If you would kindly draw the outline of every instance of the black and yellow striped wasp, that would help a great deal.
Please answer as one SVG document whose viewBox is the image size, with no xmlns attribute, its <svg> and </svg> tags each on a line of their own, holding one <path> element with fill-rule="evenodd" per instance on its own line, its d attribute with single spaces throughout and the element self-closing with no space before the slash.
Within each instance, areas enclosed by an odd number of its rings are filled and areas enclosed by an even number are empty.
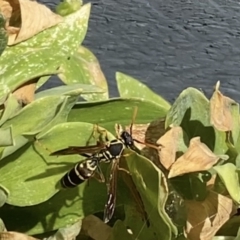
<svg viewBox="0 0 240 240">
<path fill-rule="evenodd" d="M 91 177 L 97 172 L 99 173 L 100 179 L 103 183 L 105 181 L 104 177 L 99 166 L 101 162 L 107 163 L 111 163 L 110 175 L 108 181 L 108 194 L 107 201 L 105 206 L 104 215 L 104 222 L 107 223 L 112 217 L 115 209 L 116 201 L 117 178 L 117 174 L 118 170 L 122 170 L 129 173 L 126 169 L 119 168 L 119 161 L 122 156 L 124 156 L 124 150 L 127 148 L 137 152 L 139 152 L 133 142 L 136 142 L 150 146 L 156 148 L 156 147 L 133 138 L 132 133 L 132 129 L 134 120 L 137 112 L 137 107 L 135 109 L 130 127 L 129 132 L 125 129 L 124 130 L 120 124 L 115 124 L 116 138 L 109 140 L 108 137 L 107 132 L 101 130 L 99 131 L 105 135 L 105 142 L 101 142 L 98 141 L 96 145 L 86 146 L 70 146 L 67 148 L 51 153 L 50 155 L 64 155 L 77 154 L 87 157 L 84 161 L 77 163 L 70 171 L 65 174 L 61 180 L 62 187 L 69 188 L 74 187 L 80 184 Z"/>
</svg>

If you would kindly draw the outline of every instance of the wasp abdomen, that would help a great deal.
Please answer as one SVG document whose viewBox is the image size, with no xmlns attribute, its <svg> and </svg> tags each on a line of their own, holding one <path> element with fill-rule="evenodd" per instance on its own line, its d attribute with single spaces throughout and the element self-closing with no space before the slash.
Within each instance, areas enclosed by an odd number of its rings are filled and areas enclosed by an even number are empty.
<svg viewBox="0 0 240 240">
<path fill-rule="evenodd" d="M 75 187 L 91 177 L 94 173 L 97 167 L 97 163 L 95 160 L 91 159 L 84 161 L 76 164 L 69 172 L 65 174 L 61 180 L 61 183 L 62 187 L 67 188 L 71 188 Z"/>
</svg>

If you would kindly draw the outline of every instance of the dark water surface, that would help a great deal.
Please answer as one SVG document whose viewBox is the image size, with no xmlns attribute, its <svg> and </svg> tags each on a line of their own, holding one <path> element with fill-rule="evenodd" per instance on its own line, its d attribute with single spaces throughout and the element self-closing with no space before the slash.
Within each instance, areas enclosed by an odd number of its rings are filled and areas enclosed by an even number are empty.
<svg viewBox="0 0 240 240">
<path fill-rule="evenodd" d="M 88 32 L 84 43 L 97 57 L 108 81 L 111 96 L 118 96 L 115 79 L 115 72 L 120 71 L 137 78 L 146 84 L 156 92 L 172 102 L 183 89 L 190 86 L 203 89 L 209 97 L 217 80 L 221 80 L 221 92 L 240 102 L 240 2 L 229 0 L 116 0 L 92 0 L 92 8 Z M 59 0 L 40 0 L 53 9 Z"/>
</svg>

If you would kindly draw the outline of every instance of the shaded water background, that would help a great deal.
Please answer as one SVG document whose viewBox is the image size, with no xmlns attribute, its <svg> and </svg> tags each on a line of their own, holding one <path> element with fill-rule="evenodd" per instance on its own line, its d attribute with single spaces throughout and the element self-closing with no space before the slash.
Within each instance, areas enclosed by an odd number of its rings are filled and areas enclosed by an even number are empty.
<svg viewBox="0 0 240 240">
<path fill-rule="evenodd" d="M 225 94 L 240 102 L 240 2 L 233 0 L 112 0 L 94 0 L 85 2 L 92 2 L 92 6 L 88 32 L 83 44 L 91 50 L 96 56 L 108 81 L 111 96 L 118 96 L 115 78 L 115 72 L 120 71 L 137 78 L 163 97 L 172 102 L 184 88 L 191 86 L 202 89 L 209 97 L 217 80 L 221 80 L 221 91 Z M 53 10 L 60 0 L 41 0 L 40 2 L 45 4 Z M 50 84 L 57 84 L 56 78 Z"/>
</svg>

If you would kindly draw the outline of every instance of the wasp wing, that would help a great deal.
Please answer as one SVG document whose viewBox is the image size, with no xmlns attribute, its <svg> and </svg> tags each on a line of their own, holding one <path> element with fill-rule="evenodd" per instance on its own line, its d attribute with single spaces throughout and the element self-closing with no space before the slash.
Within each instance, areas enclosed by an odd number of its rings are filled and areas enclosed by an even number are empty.
<svg viewBox="0 0 240 240">
<path fill-rule="evenodd" d="M 110 173 L 108 187 L 108 192 L 107 203 L 105 204 L 104 217 L 104 222 L 107 223 L 112 218 L 115 208 L 116 202 L 116 198 L 117 180 L 117 175 L 119 162 L 119 158 L 115 159 L 114 159 L 112 163 Z"/>
<path fill-rule="evenodd" d="M 101 142 L 97 142 L 97 144 L 96 145 L 84 146 L 70 146 L 67 148 L 56 151 L 51 153 L 50 156 L 63 155 L 68 155 L 77 154 L 81 155 L 85 153 L 94 153 L 104 148 L 106 146 Z"/>
</svg>

